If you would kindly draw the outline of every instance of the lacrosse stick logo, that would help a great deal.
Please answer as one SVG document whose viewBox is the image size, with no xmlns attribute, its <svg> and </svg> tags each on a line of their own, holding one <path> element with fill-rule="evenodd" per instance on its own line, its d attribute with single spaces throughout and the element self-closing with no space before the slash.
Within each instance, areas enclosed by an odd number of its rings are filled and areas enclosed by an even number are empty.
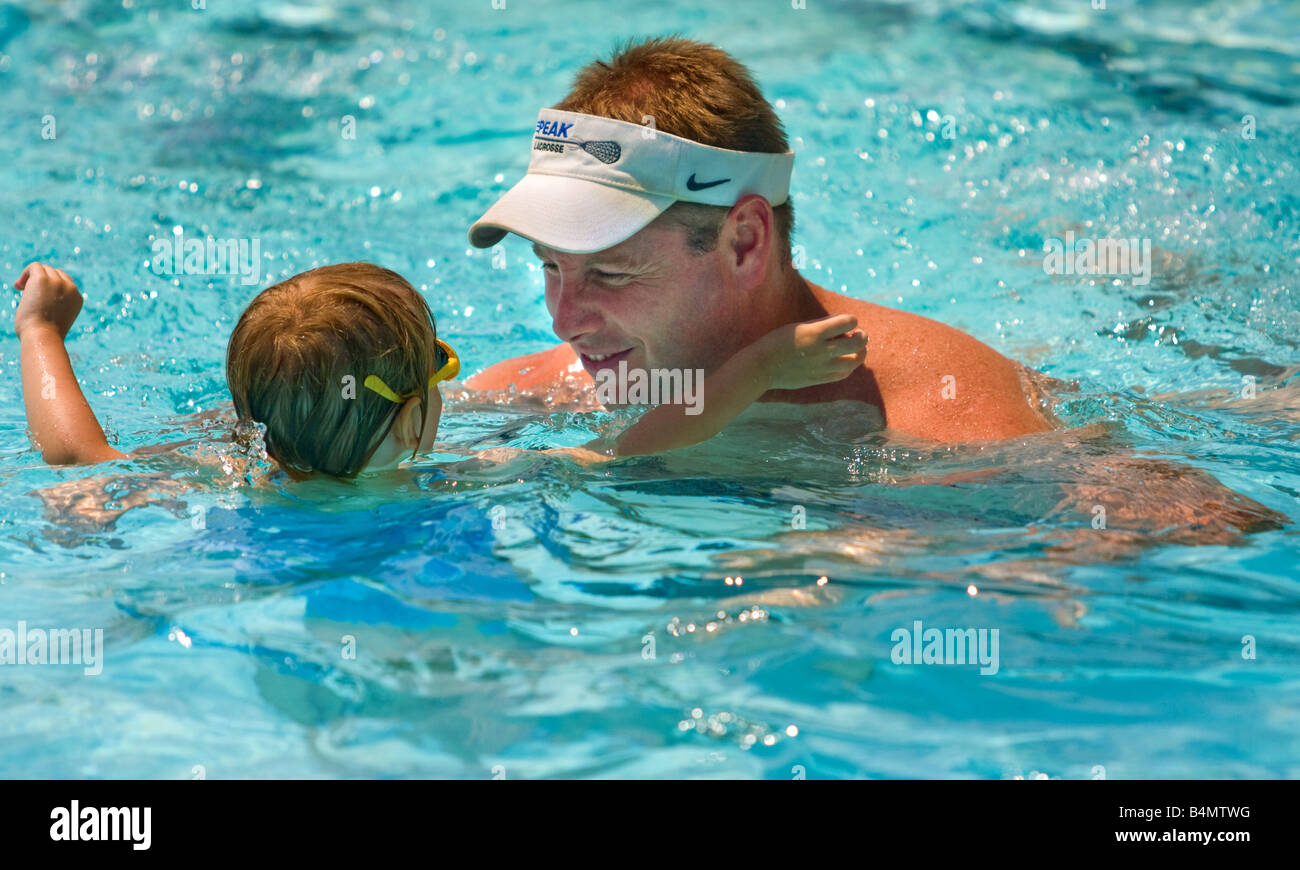
<svg viewBox="0 0 1300 870">
<path fill-rule="evenodd" d="M 618 161 L 621 156 L 621 147 L 617 142 L 608 140 L 594 141 L 587 141 L 563 139 L 541 136 L 536 136 L 536 140 L 555 143 L 561 145 L 574 145 L 603 163 L 612 164 Z"/>
</svg>

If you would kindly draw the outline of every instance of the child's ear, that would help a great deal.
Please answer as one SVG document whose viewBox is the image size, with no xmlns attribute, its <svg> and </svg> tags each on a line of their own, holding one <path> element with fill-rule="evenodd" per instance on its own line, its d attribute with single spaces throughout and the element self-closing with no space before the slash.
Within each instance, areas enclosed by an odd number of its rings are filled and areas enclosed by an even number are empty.
<svg viewBox="0 0 1300 870">
<path fill-rule="evenodd" d="M 423 421 L 422 405 L 419 397 L 411 397 L 405 401 L 397 413 L 391 432 L 393 437 L 404 447 L 414 450 L 418 444 L 421 432 L 421 425 Z"/>
</svg>

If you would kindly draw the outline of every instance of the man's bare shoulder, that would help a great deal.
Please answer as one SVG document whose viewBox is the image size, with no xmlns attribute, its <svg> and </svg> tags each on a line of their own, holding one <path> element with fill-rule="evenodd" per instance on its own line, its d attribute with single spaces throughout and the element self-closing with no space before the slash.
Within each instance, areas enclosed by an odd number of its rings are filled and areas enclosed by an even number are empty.
<svg viewBox="0 0 1300 870">
<path fill-rule="evenodd" d="M 573 367 L 578 365 L 576 354 L 566 342 L 549 349 L 522 356 L 511 358 L 495 364 L 472 376 L 465 384 L 470 390 L 489 391 L 507 389 L 513 384 L 518 391 L 544 390 L 553 386 L 567 375 L 575 373 Z M 580 367 L 575 371 L 585 374 Z"/>
<path fill-rule="evenodd" d="M 926 317 L 820 290 L 817 295 L 829 312 L 853 314 L 870 339 L 866 366 L 874 377 L 884 404 L 888 427 L 942 442 L 1005 438 L 1047 430 L 1052 427 L 1025 397 L 1021 365 L 960 330 Z"/>
</svg>

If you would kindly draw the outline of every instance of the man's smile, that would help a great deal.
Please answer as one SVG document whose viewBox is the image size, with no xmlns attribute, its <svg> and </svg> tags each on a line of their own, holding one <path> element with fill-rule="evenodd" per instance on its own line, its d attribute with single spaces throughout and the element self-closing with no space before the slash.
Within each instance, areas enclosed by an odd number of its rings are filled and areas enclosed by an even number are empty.
<svg viewBox="0 0 1300 870">
<path fill-rule="evenodd" d="M 575 348 L 584 369 L 593 376 L 600 370 L 608 368 L 616 368 L 620 362 L 626 360 L 634 348 L 628 348 L 621 350 L 608 350 L 598 353 Z"/>
</svg>

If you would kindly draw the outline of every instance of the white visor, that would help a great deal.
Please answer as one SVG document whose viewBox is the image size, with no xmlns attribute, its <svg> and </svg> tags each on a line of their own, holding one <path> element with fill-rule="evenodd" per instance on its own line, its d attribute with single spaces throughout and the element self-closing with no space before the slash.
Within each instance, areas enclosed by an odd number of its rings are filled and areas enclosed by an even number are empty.
<svg viewBox="0 0 1300 870">
<path fill-rule="evenodd" d="M 553 109 L 542 109 L 534 131 L 531 158 L 527 174 L 470 227 L 469 240 L 476 248 L 492 247 L 510 231 L 558 252 L 589 253 L 604 250 L 628 239 L 678 201 L 730 207 L 744 195 L 759 194 L 776 207 L 787 200 L 795 152 L 776 153 L 744 152 L 712 147 L 629 122 Z"/>
</svg>

